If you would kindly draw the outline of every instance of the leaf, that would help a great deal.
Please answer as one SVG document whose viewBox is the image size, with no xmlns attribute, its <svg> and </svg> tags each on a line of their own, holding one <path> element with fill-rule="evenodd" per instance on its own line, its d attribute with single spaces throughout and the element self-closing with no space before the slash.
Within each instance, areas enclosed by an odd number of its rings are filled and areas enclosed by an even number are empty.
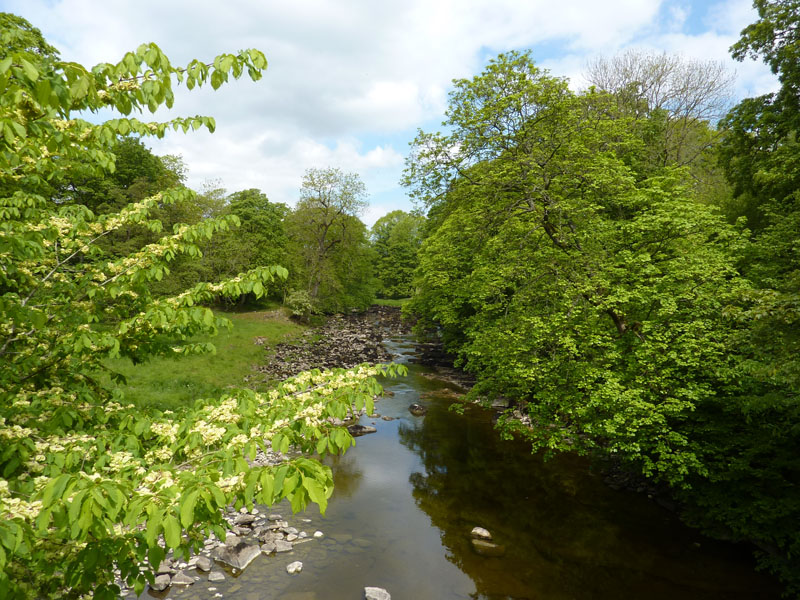
<svg viewBox="0 0 800 600">
<path fill-rule="evenodd" d="M 180 515 L 181 525 L 187 530 L 194 522 L 194 509 L 200 493 L 200 490 L 194 490 L 184 497 L 180 509 Z"/>
<path fill-rule="evenodd" d="M 39 77 L 39 73 L 35 66 L 28 61 L 24 58 L 20 58 L 20 63 L 27 77 L 32 81 L 36 81 Z"/>
<path fill-rule="evenodd" d="M 167 546 L 171 548 L 177 548 L 181 542 L 181 528 L 177 518 L 173 515 L 169 513 L 164 521 L 164 536 Z"/>
</svg>

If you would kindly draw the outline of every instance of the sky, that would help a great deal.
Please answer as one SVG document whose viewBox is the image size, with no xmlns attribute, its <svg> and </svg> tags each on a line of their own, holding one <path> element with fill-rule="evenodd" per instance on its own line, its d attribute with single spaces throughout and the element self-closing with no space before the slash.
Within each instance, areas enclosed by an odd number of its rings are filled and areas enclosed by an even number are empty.
<svg viewBox="0 0 800 600">
<path fill-rule="evenodd" d="M 171 133 L 163 140 L 145 140 L 156 154 L 180 154 L 188 168 L 189 187 L 199 190 L 210 182 L 231 192 L 257 187 L 273 201 L 294 205 L 306 169 L 334 167 L 358 174 L 368 187 L 369 206 L 361 217 L 369 225 L 389 211 L 413 209 L 400 182 L 409 145 L 418 130 L 440 131 L 452 79 L 476 76 L 493 56 L 511 50 L 531 50 L 535 62 L 557 76 L 568 77 L 576 90 L 587 85 L 582 76 L 588 61 L 599 56 L 610 57 L 629 48 L 650 52 L 679 54 L 688 59 L 720 61 L 737 74 L 733 100 L 775 91 L 778 82 L 761 62 L 734 62 L 727 51 L 744 27 L 757 19 L 750 0 L 560 0 L 229 0 L 224 4 L 218 0 L 0 0 L 0 10 L 26 17 L 61 53 L 62 59 L 91 66 L 100 62 L 114 62 L 143 42 L 156 42 L 177 66 L 195 58 L 208 61 L 218 54 L 254 47 L 264 52 L 270 65 L 258 83 L 246 77 L 213 91 L 209 86 L 191 91 L 178 87 L 174 109 L 156 113 L 156 119 L 201 114 L 216 118 L 217 132 Z"/>
</svg>

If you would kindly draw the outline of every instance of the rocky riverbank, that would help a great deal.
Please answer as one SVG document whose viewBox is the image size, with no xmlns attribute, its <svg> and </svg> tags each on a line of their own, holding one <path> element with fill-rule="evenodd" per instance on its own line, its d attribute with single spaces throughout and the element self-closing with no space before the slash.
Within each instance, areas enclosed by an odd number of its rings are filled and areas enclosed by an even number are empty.
<svg viewBox="0 0 800 600">
<path fill-rule="evenodd" d="M 309 329 L 298 342 L 278 344 L 269 350 L 264 364 L 257 366 L 256 370 L 272 380 L 281 380 L 311 369 L 349 368 L 364 363 L 391 363 L 392 357 L 381 342 L 390 337 L 410 333 L 413 323 L 403 318 L 399 308 L 372 305 L 366 312 L 332 316 L 322 326 Z"/>
</svg>

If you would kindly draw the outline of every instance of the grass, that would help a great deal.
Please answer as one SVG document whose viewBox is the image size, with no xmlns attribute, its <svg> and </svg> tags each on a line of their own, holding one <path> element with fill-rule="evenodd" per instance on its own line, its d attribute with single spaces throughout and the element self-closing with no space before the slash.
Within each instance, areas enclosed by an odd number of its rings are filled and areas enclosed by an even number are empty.
<svg viewBox="0 0 800 600">
<path fill-rule="evenodd" d="M 376 299 L 373 304 L 385 306 L 398 307 L 402 308 L 404 306 L 412 299 L 410 298 L 402 298 L 400 299 Z"/>
<path fill-rule="evenodd" d="M 216 347 L 216 354 L 200 355 L 177 358 L 155 358 L 145 363 L 134 365 L 129 359 L 110 360 L 108 366 L 127 377 L 127 384 L 120 386 L 126 399 L 142 407 L 150 406 L 162 409 L 173 409 L 192 404 L 196 399 L 218 397 L 231 387 L 257 387 L 246 383 L 244 378 L 253 372 L 252 367 L 265 361 L 265 347 L 297 337 L 305 328 L 287 319 L 280 311 L 257 311 L 234 313 L 219 313 L 233 321 L 233 330 L 223 330 L 216 336 L 209 339 Z M 261 346 L 255 344 L 255 338 L 263 338 L 264 342 Z"/>
</svg>

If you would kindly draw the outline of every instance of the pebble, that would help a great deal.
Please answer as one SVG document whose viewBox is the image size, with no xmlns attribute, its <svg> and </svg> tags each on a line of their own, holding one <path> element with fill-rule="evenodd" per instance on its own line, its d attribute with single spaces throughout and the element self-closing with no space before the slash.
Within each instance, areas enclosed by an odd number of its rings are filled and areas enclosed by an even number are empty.
<svg viewBox="0 0 800 600">
<path fill-rule="evenodd" d="M 320 539 L 324 537 L 324 533 L 321 531 L 318 530 L 313 533 L 313 537 L 317 539 Z"/>
<path fill-rule="evenodd" d="M 471 531 L 471 536 L 476 539 L 491 540 L 492 538 L 491 533 L 486 529 L 482 527 L 475 526 Z"/>
</svg>

